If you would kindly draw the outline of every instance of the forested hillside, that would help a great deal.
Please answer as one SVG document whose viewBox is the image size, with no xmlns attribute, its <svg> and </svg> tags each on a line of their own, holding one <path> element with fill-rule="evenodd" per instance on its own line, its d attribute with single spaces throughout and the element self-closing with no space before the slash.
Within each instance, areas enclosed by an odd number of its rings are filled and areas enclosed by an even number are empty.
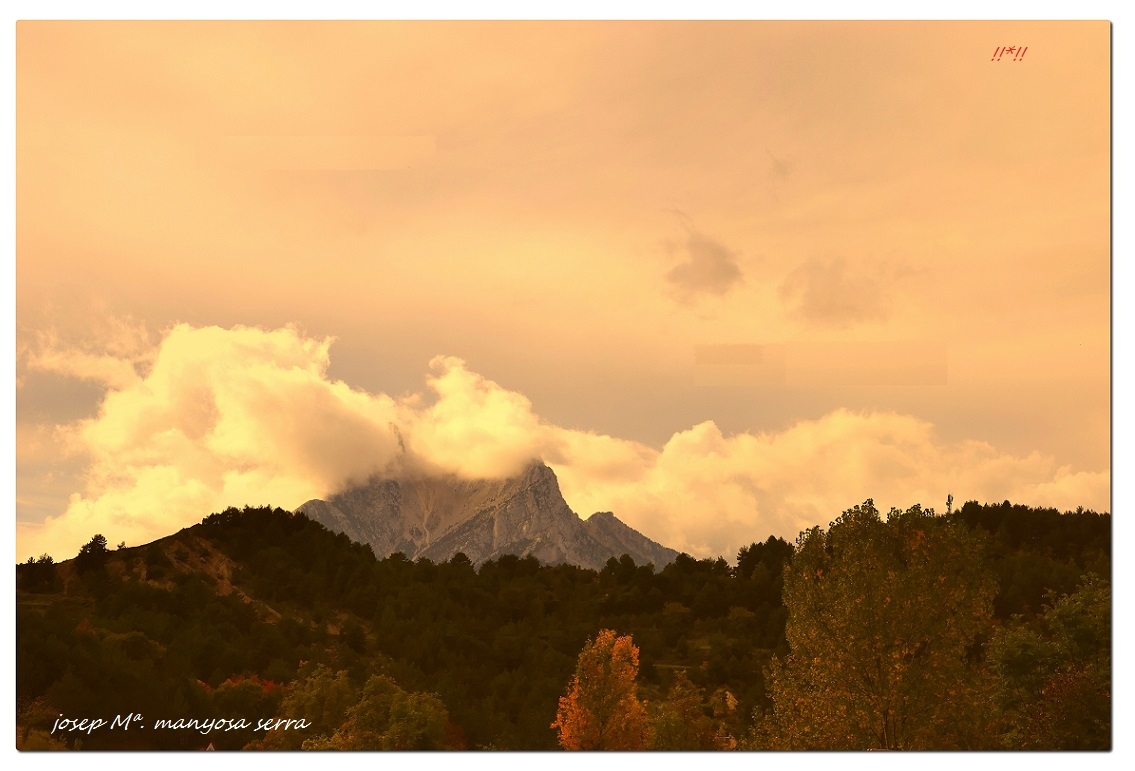
<svg viewBox="0 0 1135 771">
<path fill-rule="evenodd" d="M 22 748 L 145 749 L 241 748 L 538 749 L 565 747 L 562 704 L 575 703 L 576 728 L 588 721 L 587 694 L 570 692 L 587 661 L 609 673 L 616 643 L 642 713 L 631 747 L 668 749 L 823 747 L 777 730 L 778 698 L 813 675 L 792 667 L 794 622 L 802 635 L 808 619 L 831 622 L 801 591 L 786 592 L 820 535 L 803 536 L 796 547 L 772 536 L 740 550 L 734 567 L 723 558 L 696 560 L 684 554 L 659 572 L 624 557 L 597 571 L 506 556 L 475 567 L 461 554 L 446 562 L 410 561 L 400 554 L 378 561 L 370 550 L 304 517 L 276 509 L 243 509 L 210 515 L 202 523 L 144 547 L 108 549 L 104 538 L 93 538 L 78 557 L 58 564 L 46 556 L 17 566 L 17 742 Z M 1110 569 L 1110 516 L 970 503 L 944 516 L 926 512 L 865 525 L 867 533 L 893 533 L 905 521 L 903 538 L 862 539 L 862 555 L 889 548 L 882 573 L 864 573 L 865 582 L 901 581 L 912 560 L 902 544 L 941 537 L 964 551 L 916 550 L 926 565 L 905 579 L 921 603 L 936 604 L 918 581 L 948 581 L 936 562 L 965 554 L 964 565 L 989 578 L 971 597 L 989 605 L 965 640 L 963 672 L 980 672 L 989 690 L 979 695 L 1000 705 L 974 746 L 1043 748 L 1070 741 L 1060 705 L 1100 690 L 1103 669 L 1080 666 L 1085 656 L 1110 656 L 1110 627 L 1101 632 L 1098 608 Z M 68 731 L 57 726 L 57 718 L 112 718 L 140 714 L 139 726 Z M 247 718 L 248 724 L 187 728 L 153 727 L 156 719 Z M 265 731 L 257 721 L 276 716 L 307 724 Z M 1098 747 L 1110 724 L 1074 730 Z M 912 742 L 901 746 L 936 746 L 932 722 Z M 843 570 L 835 552 L 813 570 Z M 905 668 L 919 667 L 923 651 L 911 651 Z M 1081 631 L 1076 645 L 1063 641 L 1072 626 Z M 853 530 L 836 522 L 831 537 Z M 868 626 L 869 613 L 848 622 Z M 1105 680 L 1110 711 L 1110 667 Z"/>
</svg>

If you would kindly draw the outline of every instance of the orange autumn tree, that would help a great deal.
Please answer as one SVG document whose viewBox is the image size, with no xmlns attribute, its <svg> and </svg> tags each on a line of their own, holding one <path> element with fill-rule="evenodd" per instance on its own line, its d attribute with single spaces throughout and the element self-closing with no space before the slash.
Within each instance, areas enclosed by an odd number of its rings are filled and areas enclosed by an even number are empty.
<svg viewBox="0 0 1135 771">
<path fill-rule="evenodd" d="M 629 635 L 618 637 L 613 630 L 603 629 L 594 640 L 588 640 L 580 654 L 575 674 L 564 696 L 560 698 L 557 716 L 551 727 L 558 730 L 560 744 L 567 750 L 640 750 L 646 746 L 648 739 L 648 722 L 644 704 L 637 697 L 637 678 L 640 652 Z"/>
</svg>

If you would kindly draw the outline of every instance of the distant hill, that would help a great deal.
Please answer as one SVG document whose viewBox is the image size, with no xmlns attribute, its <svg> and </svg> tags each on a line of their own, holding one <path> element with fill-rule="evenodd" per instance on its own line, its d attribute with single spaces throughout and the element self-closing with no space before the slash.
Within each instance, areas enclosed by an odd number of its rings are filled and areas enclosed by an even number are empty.
<svg viewBox="0 0 1135 771">
<path fill-rule="evenodd" d="M 445 561 L 462 552 L 476 565 L 506 554 L 535 557 L 547 564 L 567 563 L 599 570 L 611 559 L 627 554 L 639 565 L 650 563 L 659 569 L 675 560 L 678 553 L 655 542 L 620 521 L 610 512 L 596 513 L 585 521 L 569 508 L 562 495 L 554 472 L 542 463 L 533 463 L 518 476 L 501 480 L 465 480 L 453 475 L 400 478 L 374 477 L 365 484 L 342 491 L 327 500 L 310 500 L 296 510 L 357 542 L 369 544 L 379 559 L 400 551 L 412 559 L 423 557 L 438 562 Z"/>
</svg>

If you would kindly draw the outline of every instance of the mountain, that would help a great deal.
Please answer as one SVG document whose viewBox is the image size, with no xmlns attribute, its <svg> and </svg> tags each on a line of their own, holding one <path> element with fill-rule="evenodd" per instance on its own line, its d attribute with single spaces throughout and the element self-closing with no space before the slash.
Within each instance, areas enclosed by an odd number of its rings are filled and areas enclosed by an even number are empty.
<svg viewBox="0 0 1135 771">
<path fill-rule="evenodd" d="M 653 563 L 657 569 L 673 561 L 678 553 L 651 540 L 605 511 L 583 521 L 569 508 L 562 495 L 554 472 L 542 463 L 533 463 L 517 476 L 500 480 L 466 480 L 453 476 L 413 476 L 400 479 L 373 477 L 365 484 L 347 489 L 325 501 L 316 499 L 302 504 L 297 511 L 337 532 L 370 546 L 380 559 L 399 551 L 413 559 L 424 557 L 437 562 L 446 561 L 461 551 L 476 565 L 505 554 L 535 557 L 548 564 L 568 563 L 600 570 L 610 558 L 629 554 L 637 564 Z"/>
</svg>

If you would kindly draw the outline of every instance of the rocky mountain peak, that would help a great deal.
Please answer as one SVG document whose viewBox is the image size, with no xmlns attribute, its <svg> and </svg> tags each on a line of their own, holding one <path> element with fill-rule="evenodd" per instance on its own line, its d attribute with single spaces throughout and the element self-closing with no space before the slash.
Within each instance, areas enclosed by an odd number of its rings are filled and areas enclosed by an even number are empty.
<svg viewBox="0 0 1135 771">
<path fill-rule="evenodd" d="M 296 509 L 312 519 L 359 542 L 368 543 L 379 559 L 399 551 L 414 559 L 423 557 L 442 562 L 461 551 L 477 565 L 505 554 L 531 555 L 549 564 L 570 563 L 600 570 L 610 558 L 628 554 L 639 564 L 653 563 L 657 569 L 675 559 L 676 552 L 657 544 L 605 511 L 584 521 L 565 503 L 553 470 L 537 460 L 516 476 L 504 479 L 467 480 L 454 475 L 386 477 L 376 476 L 364 483 L 338 492 L 327 500 L 311 500 Z"/>
</svg>

